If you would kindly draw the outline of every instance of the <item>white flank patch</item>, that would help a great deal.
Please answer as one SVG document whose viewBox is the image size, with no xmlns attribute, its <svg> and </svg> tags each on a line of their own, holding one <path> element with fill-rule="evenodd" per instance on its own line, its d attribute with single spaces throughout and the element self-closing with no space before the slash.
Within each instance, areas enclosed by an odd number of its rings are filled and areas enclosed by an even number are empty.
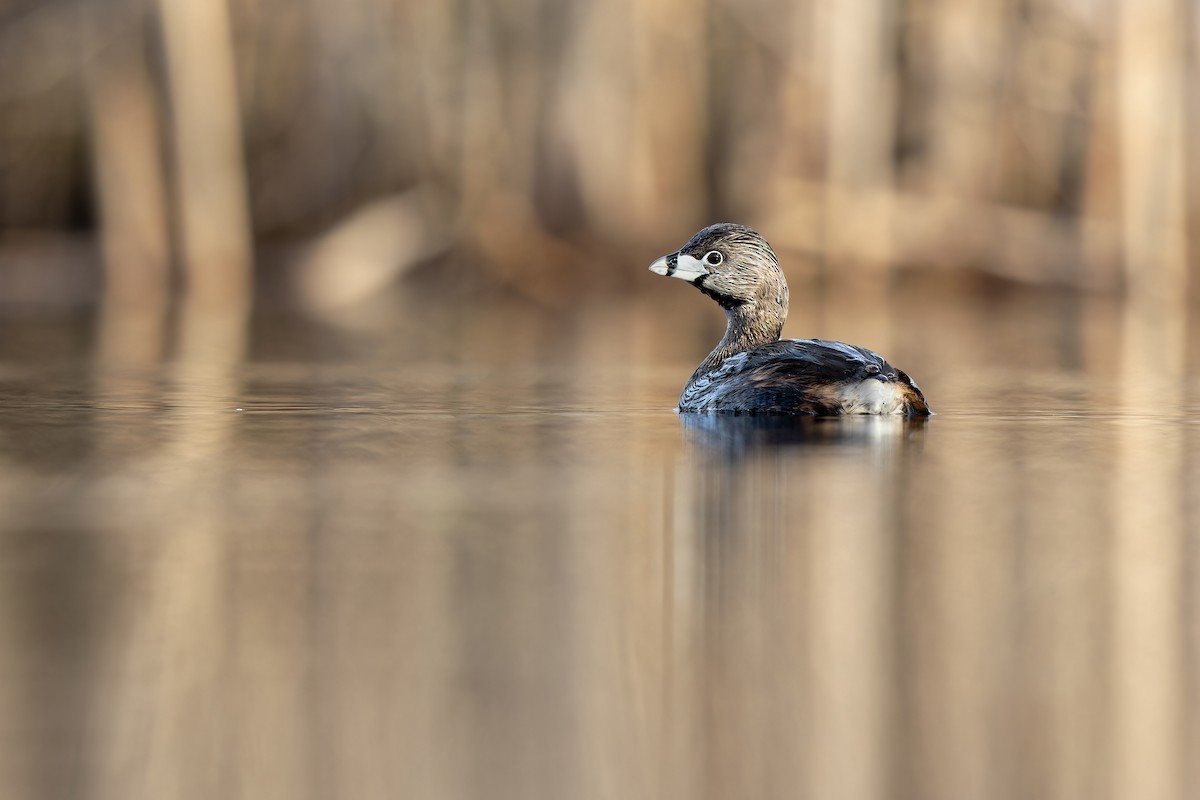
<svg viewBox="0 0 1200 800">
<path fill-rule="evenodd" d="M 880 381 L 875 379 L 868 379 L 838 390 L 837 395 L 842 405 L 843 414 L 899 414 L 905 411 L 904 395 L 898 383 Z"/>
</svg>

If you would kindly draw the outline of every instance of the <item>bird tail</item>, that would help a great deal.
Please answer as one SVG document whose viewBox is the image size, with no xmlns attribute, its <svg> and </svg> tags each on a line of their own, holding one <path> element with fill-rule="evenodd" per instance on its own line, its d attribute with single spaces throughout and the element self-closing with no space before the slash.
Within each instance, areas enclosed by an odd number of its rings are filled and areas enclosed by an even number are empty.
<svg viewBox="0 0 1200 800">
<path fill-rule="evenodd" d="M 906 405 L 906 417 L 925 417 L 930 416 L 934 413 L 927 403 L 922 392 L 915 382 L 903 371 L 897 370 L 897 374 L 903 387 Z"/>
</svg>

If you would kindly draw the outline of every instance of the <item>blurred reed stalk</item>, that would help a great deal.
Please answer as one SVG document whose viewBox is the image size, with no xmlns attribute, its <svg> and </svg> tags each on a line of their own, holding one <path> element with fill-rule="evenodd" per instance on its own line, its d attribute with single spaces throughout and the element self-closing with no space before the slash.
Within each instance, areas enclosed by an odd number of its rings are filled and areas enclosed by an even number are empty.
<svg viewBox="0 0 1200 800">
<path fill-rule="evenodd" d="M 887 0 L 830 1 L 821 8 L 827 21 L 827 61 L 831 87 L 828 114 L 829 135 L 828 166 L 827 250 L 835 259 L 860 261 L 876 268 L 893 260 L 891 204 L 894 198 L 894 127 L 878 123 L 895 118 L 895 86 L 886 46 L 895 25 L 893 4 Z"/>
<path fill-rule="evenodd" d="M 98 351 L 102 361 L 151 362 L 161 355 L 170 278 L 170 233 L 167 212 L 167 181 L 162 160 L 162 109 L 154 88 L 144 49 L 144 34 L 150 11 L 144 0 L 113 0 L 84 4 L 81 11 L 85 54 L 92 67 L 84 72 L 97 204 L 101 215 L 99 233 L 105 271 L 105 300 L 99 328 Z"/>
<path fill-rule="evenodd" d="M 1123 238 L 1126 279 L 1136 297 L 1158 304 L 1173 303 L 1184 296 L 1187 286 L 1187 213 L 1186 112 L 1188 99 L 1184 77 L 1189 73 L 1181 4 L 1171 0 L 1126 0 L 1119 5 L 1118 40 Z M 1181 341 L 1181 337 L 1172 334 L 1166 341 Z"/>
<path fill-rule="evenodd" d="M 216 314 L 236 321 L 249 309 L 253 260 L 231 34 L 223 3 L 150 3 L 146 0 L 106 0 L 81 7 L 87 100 L 105 276 L 105 295 L 99 325 L 98 352 L 105 363 L 137 364 L 151 362 L 163 355 L 174 258 L 182 265 L 184 293 L 181 345 L 192 348 L 204 323 L 196 318 Z M 146 44 L 160 31 L 166 82 L 155 85 Z M 232 321 L 214 324 L 214 338 L 230 326 L 240 327 Z"/>
<path fill-rule="evenodd" d="M 61 3 L 36 4 L 0 24 L 0 231 L 73 229 L 89 223 L 76 198 L 94 190 L 113 292 L 157 283 L 165 237 L 196 293 L 246 302 L 254 244 L 314 239 L 377 201 L 418 190 L 446 200 L 426 220 L 454 230 L 453 248 L 482 280 L 499 280 L 548 303 L 579 295 L 581 282 L 640 272 L 642 256 L 719 217 L 758 225 L 783 249 L 869 280 L 897 266 L 985 271 L 1023 282 L 1115 290 L 1161 276 L 1176 291 L 1186 284 L 1196 211 L 1195 99 L 1185 77 L 1195 71 L 1196 16 L 1185 3 L 1007 3 L 1000 0 L 858 0 L 805 4 L 680 0 L 599 6 L 526 0 L 413 3 L 393 0 L 288 7 L 262 0 L 214 2 L 100 0 L 83 8 L 86 57 L 79 75 L 89 102 L 86 130 L 72 114 L 70 15 Z M 599 250 L 619 256 L 612 270 L 565 270 Z M 69 168 L 72 146 L 88 152 L 79 169 Z"/>
<path fill-rule="evenodd" d="M 187 0 L 159 0 L 172 122 L 173 163 L 183 265 L 189 293 L 203 306 L 237 312 L 248 309 L 253 258 L 237 86 L 231 25 L 225 0 L 198 3 Z"/>
<path fill-rule="evenodd" d="M 96 194 L 101 214 L 100 241 L 108 270 L 107 293 L 121 303 L 158 305 L 167 286 L 170 251 L 161 125 L 162 109 L 155 92 L 144 50 L 144 27 L 149 9 L 142 0 L 110 0 L 82 6 L 85 51 L 91 66 L 85 73 Z"/>
</svg>

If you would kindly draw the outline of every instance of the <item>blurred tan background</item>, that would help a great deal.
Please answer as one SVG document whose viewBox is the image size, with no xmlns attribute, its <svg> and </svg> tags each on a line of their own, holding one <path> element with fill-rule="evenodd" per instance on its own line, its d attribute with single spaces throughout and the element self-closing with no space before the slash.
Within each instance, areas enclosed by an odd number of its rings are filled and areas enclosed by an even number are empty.
<svg viewBox="0 0 1200 800">
<path fill-rule="evenodd" d="M 700 225 L 727 218 L 760 227 L 778 248 L 793 281 L 831 269 L 870 277 L 883 268 L 981 271 L 1024 282 L 1114 291 L 1145 286 L 1152 295 L 1183 292 L 1196 248 L 1200 87 L 1195 79 L 1200 10 L 1187 0 L 860 0 L 793 3 L 648 0 L 605 2 L 347 0 L 337 3 L 4 0 L 0 7 L 0 295 L 7 301 L 93 301 L 104 286 L 115 303 L 155 307 L 178 286 L 223 308 L 247 307 L 257 282 L 319 307 L 352 304 L 416 269 L 448 270 L 467 285 L 505 285 L 546 304 L 567 304 L 587 292 L 633 287 L 646 259 L 678 245 Z"/>
<path fill-rule="evenodd" d="M 338 0 L 0 0 L 0 745 L 2 798 L 696 798 L 761 797 L 1178 800 L 1200 796 L 1200 504 L 1200 364 L 1194 307 L 1200 204 L 1200 7 L 1187 0 L 821 0 L 803 3 L 666 0 Z M 913 431 L 876 419 L 803 446 L 756 449 L 669 412 L 682 383 L 724 324 L 714 304 L 645 268 L 704 224 L 723 219 L 755 225 L 777 246 L 794 289 L 789 335 L 827 335 L 878 349 L 919 379 L 939 416 Z"/>
</svg>

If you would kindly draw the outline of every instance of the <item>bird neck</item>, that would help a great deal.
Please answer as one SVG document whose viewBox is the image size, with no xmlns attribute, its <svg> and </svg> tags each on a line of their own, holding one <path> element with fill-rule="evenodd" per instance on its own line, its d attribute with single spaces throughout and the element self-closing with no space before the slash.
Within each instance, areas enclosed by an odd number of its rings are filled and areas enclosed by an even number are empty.
<svg viewBox="0 0 1200 800">
<path fill-rule="evenodd" d="M 730 357 L 779 340 L 787 313 L 786 289 L 781 299 L 771 298 L 765 301 L 758 299 L 742 304 L 726 307 L 727 325 L 723 338 L 695 372 L 697 376 L 717 368 Z"/>
</svg>

